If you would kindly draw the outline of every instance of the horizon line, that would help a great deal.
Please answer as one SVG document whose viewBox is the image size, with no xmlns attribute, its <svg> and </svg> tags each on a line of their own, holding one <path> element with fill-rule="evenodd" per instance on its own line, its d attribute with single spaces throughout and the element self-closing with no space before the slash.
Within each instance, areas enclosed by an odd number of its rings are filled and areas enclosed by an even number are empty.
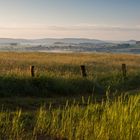
<svg viewBox="0 0 140 140">
<path fill-rule="evenodd" d="M 117 41 L 115 42 L 120 41 L 125 41 L 123 42 L 128 41 L 140 41 L 136 39 L 120 40 L 107 40 L 101 39 L 91 38 L 77 37 L 65 37 L 67 38 L 61 37 L 50 37 L 36 38 L 11 38 L 7 37 L 9 38 L 4 37 L 0 37 L 0 39 L 8 39 L 21 40 L 36 40 L 49 39 L 61 39 L 59 40 L 64 39 L 82 39 L 93 40 L 106 41 Z"/>
</svg>

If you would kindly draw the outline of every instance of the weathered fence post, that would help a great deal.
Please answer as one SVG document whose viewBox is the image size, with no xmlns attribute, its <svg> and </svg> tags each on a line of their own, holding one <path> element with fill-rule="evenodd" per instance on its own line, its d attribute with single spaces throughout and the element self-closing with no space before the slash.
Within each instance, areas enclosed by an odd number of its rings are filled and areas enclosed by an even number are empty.
<svg viewBox="0 0 140 140">
<path fill-rule="evenodd" d="M 34 69 L 35 67 L 34 66 L 30 66 L 30 69 L 31 77 L 35 77 L 35 73 Z"/>
<path fill-rule="evenodd" d="M 83 77 L 86 77 L 87 75 L 85 65 L 81 65 L 80 68 L 81 66 L 81 73 Z"/>
<path fill-rule="evenodd" d="M 126 64 L 122 64 L 122 72 L 123 78 L 126 78 L 127 71 L 126 66 Z"/>
</svg>

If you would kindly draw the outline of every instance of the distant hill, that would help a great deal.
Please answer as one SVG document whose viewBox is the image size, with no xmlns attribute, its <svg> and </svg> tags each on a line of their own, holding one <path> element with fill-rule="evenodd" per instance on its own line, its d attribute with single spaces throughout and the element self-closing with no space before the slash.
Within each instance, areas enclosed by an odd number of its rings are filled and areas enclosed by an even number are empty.
<svg viewBox="0 0 140 140">
<path fill-rule="evenodd" d="M 14 43 L 27 44 L 50 44 L 48 45 L 55 44 L 57 42 L 64 44 L 85 44 L 83 43 L 87 44 L 85 43 L 90 44 L 98 44 L 113 43 L 117 44 L 119 43 L 123 44 L 124 43 L 132 44 L 136 44 L 137 41 L 136 40 L 122 41 L 106 41 L 94 39 L 80 38 L 61 38 L 63 39 L 59 38 L 61 39 L 54 38 L 50 38 L 36 39 L 20 39 L 4 38 L 0 38 L 0 44 Z"/>
<path fill-rule="evenodd" d="M 0 44 L 14 43 L 18 43 L 23 44 L 21 43 L 26 44 L 41 44 L 39 45 L 44 44 L 48 44 L 50 45 L 55 43 L 56 42 L 66 43 L 68 44 L 75 43 L 73 44 L 86 43 L 91 43 L 96 44 L 107 43 L 104 41 L 93 39 L 77 38 L 71 38 L 57 39 L 53 38 L 37 39 L 20 39 L 4 38 L 0 38 Z"/>
<path fill-rule="evenodd" d="M 0 51 L 23 51 L 42 52 L 98 52 L 117 53 L 127 53 L 140 54 L 140 45 L 135 43 L 137 42 L 136 40 L 122 41 L 104 41 L 95 39 L 77 38 L 65 38 L 59 39 L 53 38 L 35 39 L 18 39 L 4 38 L 0 38 Z"/>
</svg>

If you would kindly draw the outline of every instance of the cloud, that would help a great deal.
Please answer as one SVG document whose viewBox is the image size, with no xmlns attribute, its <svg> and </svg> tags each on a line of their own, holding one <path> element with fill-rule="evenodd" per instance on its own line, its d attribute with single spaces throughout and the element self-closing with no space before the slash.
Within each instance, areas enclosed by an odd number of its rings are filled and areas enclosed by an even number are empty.
<svg viewBox="0 0 140 140">
<path fill-rule="evenodd" d="M 73 37 L 90 38 L 94 38 L 106 40 L 122 40 L 135 39 L 140 40 L 140 27 L 139 25 L 135 26 L 116 25 L 107 25 L 91 24 L 65 25 L 41 25 L 37 24 L 39 25 L 19 26 L 20 25 L 16 26 L 17 25 L 11 26 L 0 26 L 0 37 L 21 38 L 42 38 L 47 37 L 60 38 Z"/>
<path fill-rule="evenodd" d="M 135 27 L 127 26 L 119 26 L 105 25 L 90 25 L 86 24 L 88 25 L 80 25 L 66 26 L 49 26 L 48 28 L 49 30 L 68 31 L 72 30 L 77 31 L 81 30 L 82 31 L 86 31 L 91 30 L 95 31 L 93 30 L 104 31 L 140 31 L 140 26 L 133 26 Z"/>
<path fill-rule="evenodd" d="M 5 26 L 0 26 L 0 30 L 42 30 L 57 31 L 138 31 L 139 33 L 140 29 L 140 25 L 135 26 L 131 26 L 117 25 L 106 25 L 90 24 L 81 24 L 77 25 L 54 25 L 50 26 L 44 25 L 40 25 L 20 26 L 17 25 L 4 27 Z"/>
</svg>

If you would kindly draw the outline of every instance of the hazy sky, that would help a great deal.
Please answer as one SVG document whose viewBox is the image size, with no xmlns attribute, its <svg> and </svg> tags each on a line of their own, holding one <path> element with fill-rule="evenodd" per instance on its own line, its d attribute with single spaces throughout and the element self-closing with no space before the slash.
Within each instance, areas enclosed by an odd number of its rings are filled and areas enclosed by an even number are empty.
<svg viewBox="0 0 140 140">
<path fill-rule="evenodd" d="M 7 38 L 11 37 L 14 38 L 41 38 L 54 37 L 58 38 L 75 37 L 91 38 L 109 40 L 122 40 L 135 39 L 140 40 L 140 0 L 0 0 L 0 37 Z"/>
</svg>

